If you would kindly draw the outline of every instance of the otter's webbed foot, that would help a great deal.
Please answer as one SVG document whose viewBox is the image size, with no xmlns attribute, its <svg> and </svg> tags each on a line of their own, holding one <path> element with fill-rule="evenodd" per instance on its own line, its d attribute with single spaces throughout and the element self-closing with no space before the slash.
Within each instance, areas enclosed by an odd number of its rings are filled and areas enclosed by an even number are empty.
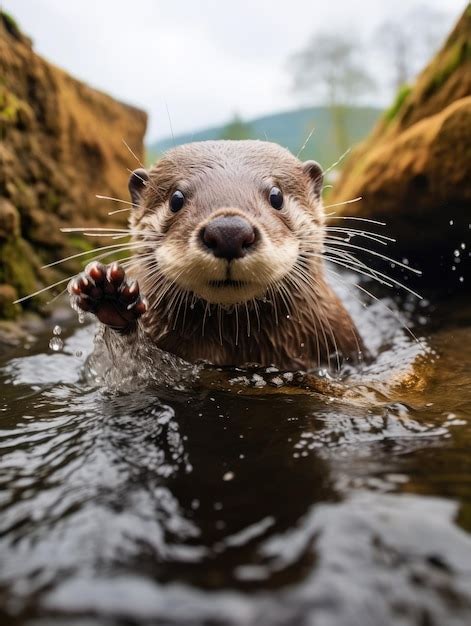
<svg viewBox="0 0 471 626">
<path fill-rule="evenodd" d="M 137 281 L 127 279 L 124 269 L 116 262 L 106 266 L 98 262 L 91 262 L 81 274 L 71 280 L 68 286 L 68 290 L 71 297 L 72 306 L 86 312 L 92 312 L 105 325 L 121 333 L 128 333 L 135 329 L 137 320 L 147 311 L 147 303 L 144 297 L 140 295 L 139 288 Z"/>
</svg>

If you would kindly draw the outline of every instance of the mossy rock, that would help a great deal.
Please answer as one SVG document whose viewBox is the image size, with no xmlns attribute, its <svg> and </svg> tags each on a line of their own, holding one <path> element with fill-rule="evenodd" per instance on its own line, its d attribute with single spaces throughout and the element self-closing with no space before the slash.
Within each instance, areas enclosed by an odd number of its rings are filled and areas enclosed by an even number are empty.
<svg viewBox="0 0 471 626">
<path fill-rule="evenodd" d="M 12 286 L 20 296 L 24 296 L 34 292 L 37 288 L 37 279 L 34 267 L 38 265 L 35 254 L 29 244 L 20 238 L 13 238 L 0 245 L 0 283 L 6 283 Z"/>
<path fill-rule="evenodd" d="M 396 118 L 398 113 L 402 109 L 404 104 L 412 90 L 411 86 L 405 83 L 397 92 L 395 100 L 389 109 L 388 108 L 384 115 L 384 119 L 389 122 Z"/>
<path fill-rule="evenodd" d="M 10 91 L 0 82 L 0 122 L 2 125 L 2 132 L 7 132 L 9 126 L 16 126 L 24 130 L 30 127 L 33 117 L 31 109 L 27 103 L 19 99 L 15 94 Z"/>
<path fill-rule="evenodd" d="M 453 262 L 455 249 L 469 239 L 469 208 L 471 201 L 471 186 L 469 177 L 471 113 L 471 12 L 466 10 L 443 46 L 418 77 L 414 85 L 401 88 L 392 104 L 369 137 L 354 150 L 333 190 L 330 202 L 341 204 L 353 198 L 361 197 L 361 202 L 343 205 L 344 214 L 386 222 L 392 236 L 397 239 L 392 256 L 408 258 L 410 263 L 424 272 L 414 285 L 419 292 L 425 284 L 438 291 L 452 294 L 456 290 L 469 290 L 469 281 L 459 280 L 459 273 Z"/>
<path fill-rule="evenodd" d="M 0 319 L 16 319 L 21 312 L 21 308 L 18 304 L 14 304 L 14 302 L 18 296 L 17 291 L 11 285 L 7 284 L 0 284 Z"/>
<path fill-rule="evenodd" d="M 10 35 L 14 37 L 15 39 L 20 40 L 23 38 L 21 31 L 15 19 L 8 13 L 0 9 L 0 22 Z"/>
<path fill-rule="evenodd" d="M 457 42 L 446 51 L 440 59 L 440 61 L 434 69 L 435 70 L 424 90 L 425 97 L 428 97 L 440 88 L 455 71 L 463 64 L 467 61 L 471 60 L 471 42 L 466 40 Z"/>
<path fill-rule="evenodd" d="M 97 199 L 96 194 L 105 194 L 112 197 L 127 198 L 127 170 L 135 168 L 134 157 L 121 142 L 124 136 L 138 159 L 142 159 L 147 114 L 87 86 L 38 56 L 32 48 L 30 40 L 23 34 L 13 18 L 0 10 L 0 131 L 3 141 L 0 140 L 0 284 L 9 284 L 19 299 L 81 270 L 81 256 L 46 270 L 40 268 L 63 258 L 92 250 L 100 243 L 95 240 L 88 241 L 78 233 L 71 238 L 60 230 L 64 227 L 123 226 L 125 215 L 109 216 L 111 204 Z M 42 295 L 22 302 L 20 308 L 25 311 L 41 311 L 45 302 L 51 301 L 51 290 Z M 18 309 L 9 305 L 9 298 L 3 298 L 0 317 L 13 317 Z M 64 282 L 54 293 L 61 291 Z"/>
<path fill-rule="evenodd" d="M 11 202 L 4 198 L 0 198 L 0 241 L 18 237 L 20 233 L 20 217 L 18 212 L 14 205 Z"/>
</svg>

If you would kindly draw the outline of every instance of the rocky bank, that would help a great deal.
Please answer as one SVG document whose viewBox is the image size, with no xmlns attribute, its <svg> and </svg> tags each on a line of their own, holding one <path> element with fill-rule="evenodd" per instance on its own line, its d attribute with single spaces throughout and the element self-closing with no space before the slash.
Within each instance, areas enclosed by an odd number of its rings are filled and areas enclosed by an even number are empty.
<svg viewBox="0 0 471 626">
<path fill-rule="evenodd" d="M 387 221 L 388 229 L 399 240 L 389 251 L 400 258 L 405 256 L 410 262 L 423 269 L 421 284 L 435 286 L 448 291 L 470 289 L 471 189 L 471 9 L 469 5 L 442 48 L 418 77 L 415 85 L 403 87 L 370 136 L 353 151 L 333 192 L 332 203 L 342 202 L 362 195 L 361 202 L 346 205 L 340 209 L 340 213 Z"/>
<path fill-rule="evenodd" d="M 0 318 L 14 318 L 24 309 L 39 310 L 47 298 L 36 298 L 21 305 L 12 305 L 14 300 L 77 271 L 82 266 L 77 260 L 69 262 L 60 269 L 41 270 L 41 265 L 93 247 L 90 242 L 79 236 L 66 235 L 60 232 L 60 227 L 126 223 L 126 213 L 110 217 L 107 212 L 120 206 L 96 198 L 96 193 L 128 200 L 127 188 L 128 170 L 137 167 L 136 160 L 124 145 L 124 139 L 141 160 L 143 156 L 143 141 L 148 117 L 143 111 L 115 100 L 107 95 L 89 87 L 43 59 L 35 53 L 31 40 L 22 33 L 13 19 L 0 12 L 0 310 Z"/>
</svg>

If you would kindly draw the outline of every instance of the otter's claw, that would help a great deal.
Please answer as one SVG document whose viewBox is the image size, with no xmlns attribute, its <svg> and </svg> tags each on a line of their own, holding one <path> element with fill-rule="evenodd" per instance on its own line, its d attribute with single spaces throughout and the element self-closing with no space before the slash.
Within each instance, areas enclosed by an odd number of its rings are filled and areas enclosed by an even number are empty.
<svg viewBox="0 0 471 626">
<path fill-rule="evenodd" d="M 123 268 L 116 262 L 106 266 L 98 262 L 89 263 L 83 272 L 69 282 L 68 289 L 71 299 L 72 306 L 86 312 L 92 312 L 104 324 L 119 332 L 129 332 L 135 327 L 137 319 L 147 311 L 147 303 L 144 297 L 140 295 L 139 288 L 137 281 L 127 279 Z"/>
</svg>

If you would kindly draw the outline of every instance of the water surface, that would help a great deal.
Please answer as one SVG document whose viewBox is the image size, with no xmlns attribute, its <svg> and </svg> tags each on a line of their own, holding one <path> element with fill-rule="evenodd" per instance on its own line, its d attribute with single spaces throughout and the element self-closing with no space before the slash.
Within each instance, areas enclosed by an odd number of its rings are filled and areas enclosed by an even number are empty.
<svg viewBox="0 0 471 626">
<path fill-rule="evenodd" d="M 221 386 L 200 384 L 140 385 L 123 394 L 107 391 L 84 375 L 84 361 L 92 346 L 93 326 L 72 325 L 61 333 L 66 342 L 62 352 L 49 349 L 50 331 L 28 349 L 10 349 L 1 364 L 0 441 L 0 613 L 5 624 L 75 626 L 177 624 L 252 624 L 337 626 L 398 625 L 449 626 L 471 624 L 471 315 L 462 302 L 451 302 L 434 309 L 414 310 L 414 332 L 426 338 L 429 351 L 420 358 L 415 344 L 381 305 L 355 310 L 375 361 L 340 382 L 348 392 L 346 399 L 286 386 L 277 389 L 259 382 Z"/>
</svg>

